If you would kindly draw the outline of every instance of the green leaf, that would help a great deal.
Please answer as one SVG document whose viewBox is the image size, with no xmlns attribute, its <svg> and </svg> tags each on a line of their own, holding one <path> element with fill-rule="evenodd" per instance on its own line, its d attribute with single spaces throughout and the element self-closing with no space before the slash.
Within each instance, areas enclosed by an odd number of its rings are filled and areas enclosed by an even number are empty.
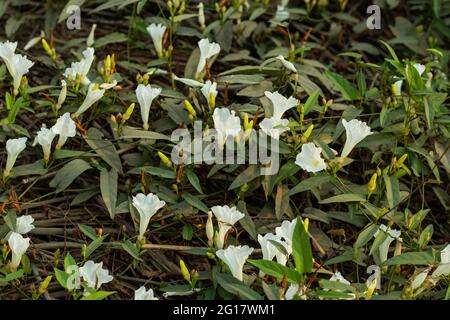
<svg viewBox="0 0 450 320">
<path fill-rule="evenodd" d="M 102 300 L 106 298 L 111 295 L 117 293 L 114 291 L 97 291 L 99 292 L 95 292 L 87 296 L 80 299 L 81 300 Z"/>
<path fill-rule="evenodd" d="M 400 255 L 393 257 L 387 260 L 383 264 L 383 266 L 398 265 L 428 265 L 434 263 L 436 259 L 432 251 L 427 251 L 425 252 L 412 252 L 404 253 Z"/>
<path fill-rule="evenodd" d="M 248 300 L 263 300 L 263 297 L 258 293 L 243 283 L 232 276 L 228 274 L 218 273 L 216 276 L 217 281 L 221 287 L 227 291 L 233 294 L 238 296 L 243 299 Z"/>
<path fill-rule="evenodd" d="M 63 288 L 67 289 L 67 281 L 70 275 L 65 272 L 56 268 L 54 268 L 54 272 L 57 280 L 59 283 Z"/>
<path fill-rule="evenodd" d="M 98 237 L 96 232 L 95 229 L 87 225 L 83 224 L 78 224 L 79 229 L 88 237 L 92 240 L 96 240 Z"/>
<path fill-rule="evenodd" d="M 138 174 L 140 174 L 141 170 L 152 175 L 158 176 L 162 178 L 169 179 L 175 179 L 176 177 L 176 173 L 172 170 L 167 168 L 157 167 L 152 167 L 148 166 L 150 167 L 139 167 L 134 169 L 130 171 L 130 173 L 132 172 Z"/>
<path fill-rule="evenodd" d="M 304 113 L 304 115 L 307 115 L 316 104 L 317 104 L 318 98 L 320 94 L 320 89 L 316 90 L 308 97 L 308 98 L 303 107 Z"/>
<path fill-rule="evenodd" d="M 209 210 L 207 206 L 197 197 L 189 193 L 186 192 L 182 194 L 182 198 L 189 204 L 194 207 L 204 212 L 204 213 L 208 213 Z"/>
<path fill-rule="evenodd" d="M 366 198 L 359 194 L 340 194 L 342 195 L 333 196 L 329 198 L 323 200 L 318 203 L 322 204 L 334 203 L 351 202 L 365 202 Z"/>
<path fill-rule="evenodd" d="M 386 196 L 388 201 L 389 207 L 389 209 L 392 209 L 397 206 L 400 200 L 400 195 L 399 182 L 397 177 L 384 175 L 383 178 L 385 183 L 386 189 Z"/>
<path fill-rule="evenodd" d="M 1 277 L 0 280 L 0 286 L 8 284 L 11 281 L 19 278 L 23 276 L 24 272 L 24 270 L 22 269 L 19 270 L 8 274 L 4 277 Z"/>
<path fill-rule="evenodd" d="M 102 139 L 104 134 L 96 128 L 90 128 L 87 133 L 87 137 L 85 139 L 89 146 L 107 163 L 112 167 L 116 169 L 118 173 L 122 174 L 123 172 L 121 161 L 116 149 L 110 141 Z"/>
<path fill-rule="evenodd" d="M 187 168 L 185 172 L 188 179 L 191 184 L 199 193 L 203 194 L 203 193 L 198 176 L 193 172 L 191 168 Z"/>
<path fill-rule="evenodd" d="M 111 219 L 115 219 L 114 218 L 116 210 L 117 194 L 118 174 L 116 169 L 112 168 L 109 172 L 105 169 L 100 170 L 100 188 L 102 197 L 110 215 Z"/>
<path fill-rule="evenodd" d="M 298 218 L 294 231 L 293 238 L 293 247 L 292 245 L 294 259 L 296 268 L 300 274 L 309 273 L 312 271 L 313 264 L 312 251 L 310 242 L 308 234 L 306 230 L 302 221 Z"/>
<path fill-rule="evenodd" d="M 97 249 L 102 245 L 104 240 L 107 236 L 108 235 L 104 235 L 100 237 L 99 237 L 93 241 L 87 246 L 86 250 L 86 254 L 85 258 L 87 258 Z"/>
<path fill-rule="evenodd" d="M 126 34 L 118 32 L 114 32 L 99 38 L 95 40 L 94 45 L 95 48 L 99 48 L 107 45 L 113 43 L 118 43 L 125 42 L 128 40 L 128 36 Z"/>
<path fill-rule="evenodd" d="M 139 255 L 139 252 L 135 244 L 131 243 L 131 241 L 127 240 L 125 240 L 120 243 L 122 248 L 128 253 L 135 259 L 141 261 L 143 261 L 142 260 Z"/>
<path fill-rule="evenodd" d="M 156 140 L 170 140 L 170 137 L 160 133 L 150 131 L 142 130 L 141 130 L 127 126 L 122 129 L 122 134 L 120 138 L 123 139 L 132 139 L 134 138 Z"/>
<path fill-rule="evenodd" d="M 188 241 L 192 240 L 193 234 L 193 228 L 191 224 L 185 224 L 183 227 L 182 232 L 182 236 L 184 240 Z"/>
<path fill-rule="evenodd" d="M 356 251 L 361 248 L 370 241 L 379 228 L 379 226 L 375 224 L 372 224 L 367 228 L 362 231 L 358 236 L 357 240 L 355 241 L 354 246 L 355 251 Z"/>
<path fill-rule="evenodd" d="M 70 253 L 67 253 L 67 254 L 64 260 L 64 269 L 67 270 L 69 266 L 76 265 L 76 261 L 75 260 Z"/>
<path fill-rule="evenodd" d="M 321 176 L 314 176 L 306 179 L 302 181 L 290 190 L 287 192 L 287 196 L 291 196 L 298 193 L 311 190 L 325 183 L 329 183 L 335 179 L 331 176 L 327 175 L 323 175 Z"/>
<path fill-rule="evenodd" d="M 394 50 L 389 44 L 384 41 L 380 40 L 380 41 L 387 49 L 391 55 L 395 62 L 400 62 L 400 61 L 397 56 Z"/>
<path fill-rule="evenodd" d="M 274 261 L 262 260 L 253 260 L 251 258 L 248 262 L 258 268 L 263 272 L 268 275 L 275 277 L 278 281 L 282 281 L 285 275 L 290 283 L 298 284 L 301 280 L 301 274 L 295 270 L 289 268 L 278 263 Z"/>
<path fill-rule="evenodd" d="M 355 100 L 359 98 L 360 97 L 359 92 L 356 88 L 351 85 L 347 80 L 338 74 L 332 72 L 328 70 L 326 72 L 325 70 L 325 75 L 329 78 L 341 93 L 344 99 L 347 100 Z"/>
<path fill-rule="evenodd" d="M 92 167 L 86 161 L 79 159 L 75 159 L 67 164 L 57 172 L 54 178 L 50 181 L 49 186 L 53 188 L 56 188 L 56 192 L 60 192 L 64 190 L 80 175 L 85 171 Z"/>
</svg>

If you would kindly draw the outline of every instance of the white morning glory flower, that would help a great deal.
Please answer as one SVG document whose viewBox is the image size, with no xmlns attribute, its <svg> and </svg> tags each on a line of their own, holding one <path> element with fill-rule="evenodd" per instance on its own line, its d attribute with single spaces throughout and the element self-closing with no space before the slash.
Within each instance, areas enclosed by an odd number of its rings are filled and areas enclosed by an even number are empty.
<svg viewBox="0 0 450 320">
<path fill-rule="evenodd" d="M 220 46 L 218 43 L 214 43 L 214 42 L 210 43 L 208 39 L 201 39 L 198 43 L 198 44 L 200 51 L 200 57 L 199 62 L 197 68 L 197 74 L 201 73 L 205 67 L 207 59 L 209 59 L 214 56 L 220 52 Z"/>
<path fill-rule="evenodd" d="M 368 136 L 373 134 L 370 127 L 366 123 L 356 119 L 354 119 L 348 122 L 343 118 L 342 123 L 345 128 L 346 132 L 346 140 L 341 156 L 343 158 L 347 157 L 355 146 L 364 139 Z"/>
<path fill-rule="evenodd" d="M 158 300 L 158 298 L 154 296 L 154 293 L 152 289 L 146 290 L 147 289 L 143 286 L 142 285 L 139 289 L 135 290 L 135 293 L 134 300 Z"/>
<path fill-rule="evenodd" d="M 389 248 L 391 243 L 396 239 L 400 239 L 401 233 L 401 231 L 394 229 L 388 228 L 385 224 L 381 224 L 378 231 L 374 234 L 375 239 L 376 238 L 380 231 L 387 233 L 387 237 L 379 247 L 380 262 L 382 263 L 387 260 Z"/>
<path fill-rule="evenodd" d="M 14 231 L 17 233 L 21 234 L 25 234 L 29 232 L 35 228 L 34 224 L 33 226 L 34 218 L 30 215 L 22 215 L 24 216 L 17 217 L 16 220 L 16 227 Z"/>
<path fill-rule="evenodd" d="M 209 80 L 202 86 L 201 91 L 208 103 L 208 105 L 210 108 L 214 108 L 215 107 L 215 103 L 216 97 L 218 93 L 217 88 L 217 84 L 216 82 L 212 82 Z"/>
<path fill-rule="evenodd" d="M 281 22 L 285 20 L 289 19 L 290 14 L 288 10 L 285 6 L 281 5 L 277 5 L 277 10 L 272 20 L 276 22 Z"/>
<path fill-rule="evenodd" d="M 292 240 L 297 221 L 297 217 L 291 221 L 287 221 L 287 220 L 283 221 L 280 227 L 276 227 L 275 230 L 275 234 L 280 238 L 286 242 L 288 250 L 286 251 L 291 252 L 292 252 Z"/>
<path fill-rule="evenodd" d="M 432 277 L 435 278 L 441 276 L 446 276 L 450 275 L 450 244 L 448 244 L 441 252 L 441 261 L 439 265 L 432 274 Z"/>
<path fill-rule="evenodd" d="M 395 92 L 393 92 L 395 96 L 397 96 L 401 95 L 401 92 L 402 88 L 403 80 L 400 80 L 396 81 L 393 85 L 393 91 Z"/>
<path fill-rule="evenodd" d="M 291 284 L 288 288 L 285 293 L 285 299 L 288 300 L 292 300 L 295 296 L 295 295 L 299 293 L 299 285 L 297 284 Z"/>
<path fill-rule="evenodd" d="M 227 233 L 231 229 L 234 224 L 245 216 L 242 212 L 238 211 L 236 207 L 231 208 L 226 205 L 224 206 L 215 206 L 211 208 L 214 215 L 218 221 L 219 231 L 216 240 L 216 244 L 219 249 L 223 248 L 226 238 Z"/>
<path fill-rule="evenodd" d="M 37 134 L 33 143 L 33 147 L 37 144 L 41 145 L 44 155 L 44 159 L 46 162 L 49 160 L 51 153 L 51 148 L 53 140 L 56 135 L 56 133 L 50 129 L 49 129 L 44 126 L 43 126 Z"/>
<path fill-rule="evenodd" d="M 69 137 L 74 137 L 76 134 L 76 127 L 75 122 L 71 119 L 70 114 L 68 112 L 64 114 L 59 118 L 58 119 L 56 123 L 51 129 L 55 134 L 59 135 L 58 143 L 57 144 L 56 149 L 60 149 L 65 143 Z"/>
<path fill-rule="evenodd" d="M 113 280 L 113 276 L 109 275 L 109 271 L 107 269 L 103 269 L 103 262 L 95 263 L 92 260 L 88 260 L 83 266 L 79 268 L 79 273 L 80 275 L 90 288 L 95 289 L 99 289 L 103 283 L 104 284 L 111 282 Z"/>
<path fill-rule="evenodd" d="M 258 241 L 261 247 L 264 260 L 272 261 L 275 256 L 278 263 L 283 264 L 281 265 L 286 265 L 287 261 L 287 255 L 279 250 L 271 241 L 275 241 L 285 248 L 286 251 L 290 256 L 292 248 L 290 248 L 286 241 L 283 240 L 278 236 L 271 233 L 268 233 L 263 236 L 258 234 Z"/>
<path fill-rule="evenodd" d="M 282 55 L 279 55 L 275 58 L 277 59 L 282 63 L 285 68 L 295 73 L 297 73 L 297 71 L 294 65 L 289 61 L 285 59 Z"/>
<path fill-rule="evenodd" d="M 415 277 L 411 284 L 411 288 L 412 290 L 416 290 L 418 288 L 423 284 L 427 277 L 429 272 L 430 271 L 426 270 L 421 272 L 417 275 Z"/>
<path fill-rule="evenodd" d="M 147 27 L 147 31 L 150 35 L 152 39 L 156 51 L 159 57 L 161 57 L 163 52 L 162 51 L 162 47 L 163 37 L 167 27 L 161 24 L 155 25 L 157 24 L 152 23 L 151 25 Z"/>
<path fill-rule="evenodd" d="M 329 280 L 332 281 L 341 283 L 349 285 L 351 285 L 351 283 L 343 277 L 341 273 L 338 271 L 336 271 Z"/>
<path fill-rule="evenodd" d="M 137 210 L 140 216 L 140 220 L 139 233 L 142 238 L 146 231 L 151 218 L 155 215 L 158 210 L 165 206 L 165 201 L 161 201 L 158 196 L 153 194 L 154 193 L 149 193 L 147 196 L 141 193 L 140 193 L 133 197 L 133 205 Z"/>
<path fill-rule="evenodd" d="M 266 135 L 270 136 L 274 139 L 279 140 L 281 134 L 289 130 L 288 123 L 289 125 L 289 120 L 285 119 L 278 119 L 274 117 L 270 117 L 272 118 L 265 118 L 259 125 L 261 129 Z"/>
<path fill-rule="evenodd" d="M 94 54 L 95 50 L 92 48 L 87 48 L 82 52 L 83 58 L 78 62 L 73 62 L 70 68 L 65 69 L 64 76 L 71 81 L 76 81 L 78 74 L 80 77 L 82 85 L 89 85 L 91 81 L 87 78 L 87 74 L 88 74 L 94 59 Z"/>
<path fill-rule="evenodd" d="M 224 145 L 228 137 L 237 137 L 242 130 L 239 117 L 235 116 L 235 111 L 231 111 L 227 108 L 216 108 L 213 114 L 214 128 L 216 129 L 217 133 L 219 148 L 223 148 Z"/>
<path fill-rule="evenodd" d="M 21 261 L 23 255 L 27 250 L 30 244 L 29 243 L 30 239 L 29 238 L 25 238 L 20 234 L 16 232 L 12 232 L 10 236 L 9 235 L 8 243 L 12 253 L 11 265 L 14 270 L 18 267 Z"/>
<path fill-rule="evenodd" d="M 265 91 L 264 93 L 267 98 L 271 101 L 273 108 L 273 110 L 272 117 L 278 119 L 282 119 L 283 114 L 288 110 L 296 106 L 298 102 L 298 100 L 293 97 L 286 98 L 279 93 L 277 92 L 273 92 Z"/>
<path fill-rule="evenodd" d="M 412 66 L 416 69 L 420 76 L 423 74 L 426 68 L 424 65 L 417 63 L 413 64 L 414 65 Z M 409 69 L 408 64 L 405 69 L 406 74 L 408 75 L 409 71 Z"/>
<path fill-rule="evenodd" d="M 301 148 L 301 152 L 297 155 L 295 163 L 303 169 L 309 172 L 319 172 L 326 169 L 326 165 L 325 161 L 321 156 L 322 149 L 320 147 L 316 147 L 313 142 L 304 144 Z"/>
<path fill-rule="evenodd" d="M 105 90 L 103 89 L 99 89 L 97 84 L 91 83 L 93 84 L 90 84 L 84 101 L 75 114 L 75 118 L 76 117 L 83 113 L 104 96 Z"/>
<path fill-rule="evenodd" d="M 27 139 L 26 137 L 21 137 L 23 138 L 11 139 L 7 140 L 6 144 L 7 158 L 6 166 L 4 172 L 3 176 L 8 177 L 19 155 L 26 147 L 26 143 Z"/>
<path fill-rule="evenodd" d="M 241 281 L 243 280 L 243 267 L 246 261 L 254 249 L 246 245 L 244 246 L 236 246 L 231 245 L 226 249 L 221 249 L 216 252 L 217 257 L 218 257 L 227 265 L 234 277 Z"/>
<path fill-rule="evenodd" d="M 139 84 L 136 90 L 136 96 L 140 106 L 141 111 L 141 115 L 143 122 L 143 126 L 144 130 L 149 130 L 149 118 L 150 110 L 152 103 L 155 98 L 159 96 L 162 90 L 161 88 L 152 88 L 150 84 L 147 85 Z"/>
<path fill-rule="evenodd" d="M 14 93 L 16 96 L 22 80 L 22 78 L 29 70 L 34 64 L 33 62 L 29 60 L 25 56 L 18 54 L 14 54 L 17 47 L 17 42 L 12 43 L 12 42 L 7 41 L 0 44 L 0 56 L 3 60 L 9 72 L 13 79 Z"/>
</svg>

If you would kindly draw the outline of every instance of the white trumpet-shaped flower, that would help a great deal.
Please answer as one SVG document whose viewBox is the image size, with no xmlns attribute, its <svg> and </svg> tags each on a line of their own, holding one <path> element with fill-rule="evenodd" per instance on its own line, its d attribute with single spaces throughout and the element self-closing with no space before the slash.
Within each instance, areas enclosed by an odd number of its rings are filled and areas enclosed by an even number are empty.
<svg viewBox="0 0 450 320">
<path fill-rule="evenodd" d="M 235 246 L 231 245 L 226 249 L 221 249 L 216 252 L 217 257 L 218 257 L 227 265 L 231 272 L 234 277 L 241 281 L 243 280 L 243 267 L 246 261 L 254 249 L 246 245 L 242 246 Z"/>
<path fill-rule="evenodd" d="M 441 276 L 446 276 L 450 275 L 450 244 L 448 244 L 441 252 L 440 254 L 441 258 L 440 264 L 439 265 L 432 274 L 432 277 L 435 278 Z"/>
<path fill-rule="evenodd" d="M 139 233 L 142 238 L 146 231 L 151 218 L 155 215 L 158 210 L 165 206 L 165 201 L 161 201 L 158 196 L 151 193 L 147 195 L 140 193 L 133 197 L 133 205 L 137 210 L 140 216 L 140 220 Z"/>
<path fill-rule="evenodd" d="M 150 110 L 152 103 L 155 98 L 159 96 L 162 90 L 161 88 L 152 88 L 150 84 L 147 85 L 139 84 L 136 90 L 136 96 L 140 106 L 141 111 L 141 115 L 143 123 L 143 128 L 148 131 L 149 125 L 149 120 Z"/>
<path fill-rule="evenodd" d="M 83 85 L 88 85 L 91 83 L 87 76 L 89 72 L 94 59 L 94 55 L 95 51 L 93 48 L 89 47 L 82 52 L 83 58 L 78 62 L 73 62 L 70 67 L 65 70 L 64 75 L 70 81 L 76 81 L 78 76 L 79 76 Z"/>
<path fill-rule="evenodd" d="M 289 61 L 285 59 L 282 55 L 279 55 L 275 58 L 278 60 L 282 63 L 285 68 L 295 73 L 297 73 L 297 71 L 294 65 Z"/>
<path fill-rule="evenodd" d="M 242 212 L 238 211 L 236 207 L 231 208 L 226 205 L 224 206 L 215 206 L 211 208 L 214 215 L 218 221 L 219 231 L 217 235 L 216 241 L 216 245 L 219 249 L 223 248 L 226 238 L 228 232 L 234 224 L 245 216 Z"/>
<path fill-rule="evenodd" d="M 289 131 L 289 126 L 288 128 L 289 120 L 287 119 L 278 119 L 274 117 L 270 117 L 272 118 L 265 118 L 259 125 L 261 129 L 266 135 L 270 136 L 274 139 L 279 140 L 281 134 L 287 131 Z"/>
<path fill-rule="evenodd" d="M 105 93 L 105 89 L 99 89 L 97 84 L 90 84 L 88 89 L 87 94 L 82 104 L 79 108 L 75 114 L 75 116 L 78 116 L 83 113 L 87 110 L 94 104 L 97 102 L 103 97 Z"/>
<path fill-rule="evenodd" d="M 43 126 L 37 134 L 33 143 L 33 147 L 34 146 L 38 144 L 42 147 L 44 155 L 44 160 L 47 161 L 49 160 L 51 153 L 51 148 L 53 140 L 56 135 L 54 131 Z"/>
<path fill-rule="evenodd" d="M 21 83 L 22 78 L 29 70 L 34 64 L 32 61 L 28 60 L 26 56 L 14 53 L 17 47 L 17 42 L 11 42 L 7 41 L 0 44 L 0 56 L 3 60 L 9 72 L 13 79 L 14 93 L 16 96 Z"/>
<path fill-rule="evenodd" d="M 8 240 L 8 244 L 11 250 L 12 254 L 11 262 L 11 266 L 15 271 L 19 265 L 23 256 L 27 250 L 30 244 L 29 243 L 30 239 L 29 238 L 25 238 L 20 234 L 16 232 L 12 232 Z"/>
<path fill-rule="evenodd" d="M 235 116 L 235 111 L 231 111 L 227 108 L 216 108 L 213 114 L 214 128 L 216 129 L 217 133 L 219 148 L 223 148 L 224 145 L 228 137 L 237 137 L 242 130 L 239 117 Z"/>
<path fill-rule="evenodd" d="M 345 279 L 339 271 L 336 271 L 329 280 L 332 281 L 341 283 L 345 284 L 350 285 L 352 284 L 346 279 Z"/>
<path fill-rule="evenodd" d="M 26 143 L 27 139 L 26 137 L 21 137 L 23 138 L 11 139 L 7 140 L 6 144 L 7 158 L 6 166 L 4 172 L 4 177 L 8 177 L 19 155 L 26 147 Z"/>
<path fill-rule="evenodd" d="M 393 91 L 393 94 L 396 96 L 400 96 L 401 94 L 402 87 L 403 81 L 404 80 L 399 80 L 395 82 L 392 87 Z"/>
<path fill-rule="evenodd" d="M 167 28 L 164 25 L 160 24 L 157 25 L 153 23 L 151 25 L 147 27 L 147 31 L 150 35 L 152 39 L 156 51 L 159 57 L 163 56 L 162 55 L 163 37 L 165 32 Z"/>
<path fill-rule="evenodd" d="M 366 123 L 356 119 L 354 119 L 348 122 L 343 118 L 342 123 L 345 128 L 346 132 L 346 140 L 341 156 L 343 158 L 347 157 L 356 145 L 368 136 L 373 134 L 370 127 Z"/>
<path fill-rule="evenodd" d="M 286 242 L 287 246 L 286 246 L 288 253 L 291 253 L 292 251 L 293 236 L 297 221 L 297 218 L 294 219 L 288 222 L 287 220 L 283 221 L 280 227 L 276 227 L 275 229 L 275 233 L 278 237 Z"/>
<path fill-rule="evenodd" d="M 57 144 L 56 148 L 59 149 L 64 145 L 69 137 L 74 137 L 76 134 L 76 126 L 75 122 L 71 119 L 70 114 L 68 112 L 64 114 L 59 118 L 58 119 L 56 123 L 51 129 L 55 134 L 59 135 L 58 143 Z"/>
<path fill-rule="evenodd" d="M 272 261 L 275 256 L 278 263 L 283 264 L 281 265 L 286 265 L 288 256 L 292 253 L 290 248 L 286 241 L 283 240 L 278 236 L 271 233 L 268 233 L 263 236 L 258 234 L 258 241 L 261 247 L 264 260 Z M 286 253 L 280 251 L 278 247 L 270 241 L 273 241 L 281 245 L 286 251 Z"/>
<path fill-rule="evenodd" d="M 79 273 L 80 275 L 86 283 L 88 287 L 94 289 L 99 289 L 103 283 L 104 284 L 111 282 L 113 280 L 113 276 L 109 275 L 109 271 L 107 269 L 103 269 L 103 262 L 98 263 L 94 263 L 94 261 L 90 260 L 83 265 L 84 266 L 79 268 Z"/>
<path fill-rule="evenodd" d="M 380 262 L 382 263 L 387 260 L 390 244 L 396 239 L 400 239 L 401 233 L 401 231 L 394 229 L 388 228 L 385 224 L 381 224 L 378 231 L 374 234 L 374 237 L 377 237 L 380 231 L 385 233 L 387 234 L 386 238 L 381 244 L 378 249 L 379 251 Z"/>
<path fill-rule="evenodd" d="M 202 86 L 201 91 L 207 101 L 210 108 L 214 108 L 215 106 L 215 101 L 218 93 L 217 88 L 217 84 L 216 82 L 212 82 L 209 80 Z"/>
<path fill-rule="evenodd" d="M 420 76 L 423 74 L 426 68 L 424 65 L 418 63 L 414 63 L 413 66 L 416 69 Z M 408 76 L 409 70 L 408 64 L 405 69 L 405 72 Z"/>
<path fill-rule="evenodd" d="M 267 98 L 271 101 L 273 108 L 273 110 L 272 117 L 278 119 L 282 119 L 284 113 L 288 110 L 296 106 L 298 102 L 298 100 L 293 97 L 286 98 L 283 96 L 278 92 L 273 92 L 265 91 L 264 93 Z"/>
<path fill-rule="evenodd" d="M 22 215 L 24 216 L 17 217 L 16 220 L 16 226 L 14 231 L 17 233 L 21 234 L 25 234 L 29 232 L 35 228 L 34 224 L 33 226 L 34 218 L 30 215 Z"/>
<path fill-rule="evenodd" d="M 198 43 L 198 44 L 200 51 L 200 56 L 197 68 L 197 74 L 201 73 L 205 67 L 207 59 L 209 59 L 219 53 L 221 48 L 219 44 L 214 42 L 210 43 L 208 39 L 201 39 Z"/>
<path fill-rule="evenodd" d="M 284 113 L 288 110 L 292 108 L 298 104 L 298 100 L 292 97 L 286 98 L 277 92 L 272 92 L 266 91 L 265 96 L 271 101 L 273 110 L 272 117 L 266 118 L 260 123 L 260 127 L 263 132 L 273 138 L 278 140 L 281 134 L 289 130 L 289 120 L 282 118 Z"/>
<path fill-rule="evenodd" d="M 316 147 L 313 142 L 302 145 L 301 152 L 297 155 L 295 163 L 303 169 L 309 172 L 319 172 L 326 169 L 326 165 L 325 161 L 321 156 L 322 149 L 320 147 Z"/>
<path fill-rule="evenodd" d="M 134 300 L 158 300 L 158 298 L 154 296 L 154 293 L 152 289 L 146 290 L 145 286 L 141 286 L 139 289 L 135 290 L 135 293 Z"/>
</svg>

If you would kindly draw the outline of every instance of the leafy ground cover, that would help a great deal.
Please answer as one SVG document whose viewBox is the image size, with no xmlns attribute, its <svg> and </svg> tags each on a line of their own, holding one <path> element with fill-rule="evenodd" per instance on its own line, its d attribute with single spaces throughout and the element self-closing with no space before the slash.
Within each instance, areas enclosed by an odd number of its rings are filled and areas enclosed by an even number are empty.
<svg viewBox="0 0 450 320">
<path fill-rule="evenodd" d="M 380 1 L 357 1 L 195 1 L 97 0 L 39 1 L 6 0 L 0 3 L 0 102 L 3 179 L 0 183 L 1 216 L 0 299 L 450 299 L 449 194 L 450 150 L 448 82 L 450 3 L 436 0 Z M 254 131 L 271 137 L 272 164 L 250 161 L 250 150 L 239 163 L 196 161 L 181 163 L 196 144 L 214 147 L 215 153 L 236 144 L 237 149 L 251 146 Z M 178 129 L 192 136 L 192 144 L 170 139 Z"/>
</svg>

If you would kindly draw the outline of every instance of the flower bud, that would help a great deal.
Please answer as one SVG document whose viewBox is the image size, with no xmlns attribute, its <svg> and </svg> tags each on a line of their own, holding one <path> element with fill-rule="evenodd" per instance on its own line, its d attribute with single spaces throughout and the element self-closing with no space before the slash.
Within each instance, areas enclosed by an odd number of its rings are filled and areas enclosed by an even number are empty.
<svg viewBox="0 0 450 320">
<path fill-rule="evenodd" d="M 206 235 L 208 239 L 208 244 L 211 248 L 212 247 L 214 238 L 214 231 L 212 217 L 212 213 L 210 210 L 208 213 L 208 219 L 206 225 Z"/>
<path fill-rule="evenodd" d="M 186 281 L 191 282 L 191 277 L 188 269 L 185 264 L 183 260 L 180 259 L 180 266 L 181 272 L 183 276 L 183 277 Z"/>
<path fill-rule="evenodd" d="M 371 178 L 368 184 L 368 189 L 371 194 L 376 188 L 377 182 L 377 175 L 378 177 L 377 173 L 374 173 Z"/>
<path fill-rule="evenodd" d="M 162 153 L 163 152 L 158 151 L 158 155 L 163 163 L 168 167 L 171 168 L 173 167 L 173 164 L 172 163 L 167 156 Z"/>
</svg>

